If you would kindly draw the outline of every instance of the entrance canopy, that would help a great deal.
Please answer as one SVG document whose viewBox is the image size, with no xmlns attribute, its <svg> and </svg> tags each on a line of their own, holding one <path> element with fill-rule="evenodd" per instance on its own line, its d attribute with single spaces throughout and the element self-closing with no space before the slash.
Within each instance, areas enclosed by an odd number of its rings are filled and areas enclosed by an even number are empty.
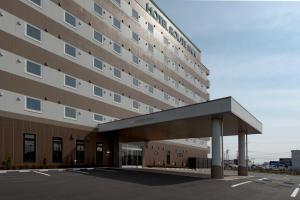
<svg viewBox="0 0 300 200">
<path fill-rule="evenodd" d="M 212 119 L 217 118 L 222 120 L 223 124 L 223 132 L 224 136 L 237 135 L 242 132 L 249 134 L 262 134 L 262 123 L 258 120 L 236 101 L 231 97 L 225 97 L 227 98 L 218 99 L 210 101 L 186 106 L 134 117 L 101 124 L 98 127 L 99 132 L 104 134 L 114 132 L 118 133 L 121 141 L 127 142 L 134 141 L 165 140 L 172 139 L 195 138 L 212 137 Z"/>
</svg>

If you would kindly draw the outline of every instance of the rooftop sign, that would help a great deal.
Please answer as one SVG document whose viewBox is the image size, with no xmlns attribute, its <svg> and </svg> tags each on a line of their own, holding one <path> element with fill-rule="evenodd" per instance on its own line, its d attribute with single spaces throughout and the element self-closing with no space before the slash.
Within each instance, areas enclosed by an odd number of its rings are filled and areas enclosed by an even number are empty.
<svg viewBox="0 0 300 200">
<path fill-rule="evenodd" d="M 148 3 L 146 3 L 146 12 L 150 14 L 159 24 L 175 38 L 187 51 L 195 57 L 196 57 L 196 52 L 194 48 L 190 45 L 182 35 L 180 35 L 179 31 L 171 25 L 168 25 L 168 21 L 157 11 Z"/>
</svg>

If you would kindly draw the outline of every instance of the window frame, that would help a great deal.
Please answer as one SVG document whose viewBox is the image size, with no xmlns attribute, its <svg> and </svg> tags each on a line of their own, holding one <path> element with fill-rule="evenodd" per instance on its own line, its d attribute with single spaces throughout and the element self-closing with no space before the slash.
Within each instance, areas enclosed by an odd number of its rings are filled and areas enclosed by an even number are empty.
<svg viewBox="0 0 300 200">
<path fill-rule="evenodd" d="M 136 100 L 132 100 L 132 108 L 135 110 L 139 111 L 140 107 L 140 102 Z M 138 103 L 137 104 L 138 107 L 136 107 L 138 108 L 134 107 L 134 103 Z"/>
<path fill-rule="evenodd" d="M 76 140 L 76 156 L 75 160 L 76 158 L 76 163 L 84 163 L 85 161 L 85 154 L 86 150 L 85 152 L 86 148 L 85 141 L 83 140 Z M 83 155 L 83 159 L 79 160 L 78 159 L 79 152 L 77 148 L 78 146 L 79 145 L 83 145 L 83 152 L 82 157 Z"/>
<path fill-rule="evenodd" d="M 122 102 L 122 96 L 120 94 L 116 93 L 114 93 L 113 96 L 113 102 L 119 104 L 123 103 Z M 120 102 L 116 101 L 115 100 L 115 95 L 121 96 L 120 97 Z"/>
<path fill-rule="evenodd" d="M 97 69 L 98 70 L 103 71 L 104 65 L 104 64 L 103 60 L 100 59 L 96 57 L 93 57 L 93 67 Z M 102 69 L 99 68 L 95 66 L 95 60 L 101 61 L 102 63 Z"/>
<path fill-rule="evenodd" d="M 115 67 L 113 69 L 113 77 L 121 80 L 122 78 L 122 71 L 119 69 Z M 120 73 L 120 77 L 119 77 L 115 75 L 115 71 L 118 71 Z"/>
<path fill-rule="evenodd" d="M 140 87 L 140 83 L 139 79 L 138 79 L 134 77 L 132 77 L 132 85 L 135 87 Z M 134 84 L 135 80 L 137 81 L 138 85 L 136 85 Z"/>
<path fill-rule="evenodd" d="M 77 121 L 78 117 L 77 114 L 78 116 L 77 112 L 77 109 L 73 107 L 68 106 L 64 106 L 64 119 L 68 119 L 72 120 Z M 66 116 L 66 108 L 70 108 L 75 110 L 75 118 Z"/>
<path fill-rule="evenodd" d="M 121 23 L 122 24 L 120 20 L 114 16 L 113 15 L 112 22 L 112 26 L 118 30 L 121 31 L 122 29 Z M 119 23 L 119 27 L 115 25 L 115 21 L 117 21 Z"/>
<path fill-rule="evenodd" d="M 64 23 L 65 23 L 71 27 L 75 29 L 77 29 L 77 18 L 72 14 L 64 10 Z M 74 25 L 69 23 L 69 22 L 66 21 L 66 14 L 68 14 L 73 17 L 75 18 L 75 27 Z"/>
<path fill-rule="evenodd" d="M 35 41 L 36 42 L 42 43 L 42 30 L 39 28 L 29 23 L 25 22 L 25 26 L 24 35 L 28 38 Z M 28 25 L 34 28 L 35 29 L 39 30 L 40 32 L 41 39 L 39 40 L 27 34 L 27 27 Z"/>
<path fill-rule="evenodd" d="M 31 0 L 28 0 L 28 2 L 29 2 L 36 6 L 40 8 L 42 8 L 43 2 L 43 0 L 39 1 L 42 3 L 39 5 L 37 4 Z"/>
<path fill-rule="evenodd" d="M 96 85 L 93 85 L 93 96 L 95 96 L 95 97 L 103 99 L 104 91 L 105 90 L 101 87 Z M 102 91 L 102 96 L 100 96 L 96 94 L 95 93 L 95 87 L 101 89 Z"/>
<path fill-rule="evenodd" d="M 147 29 L 148 31 L 149 32 L 152 34 L 154 33 L 154 25 L 148 22 L 147 26 L 148 25 Z M 149 27 L 152 27 L 150 31 Z"/>
<path fill-rule="evenodd" d="M 25 98 L 24 102 L 25 106 L 24 105 L 25 110 L 30 112 L 39 113 L 39 114 L 43 113 L 42 102 L 42 100 L 40 99 L 29 96 L 25 96 Z M 28 108 L 27 107 L 27 102 L 28 100 L 27 99 L 29 98 L 33 100 L 36 100 L 40 102 L 40 110 L 36 110 Z"/>
<path fill-rule="evenodd" d="M 139 43 L 139 36 L 136 32 L 132 31 L 132 37 L 131 38 L 134 42 Z M 136 39 L 134 36 L 134 35 L 138 37 Z"/>
<path fill-rule="evenodd" d="M 70 88 L 76 90 L 77 90 L 77 78 L 74 77 L 70 75 L 66 74 L 64 74 L 64 87 Z M 76 86 L 75 87 L 67 85 L 66 82 L 66 78 L 67 76 L 71 78 L 75 79 Z"/>
<path fill-rule="evenodd" d="M 118 43 L 113 41 L 113 49 L 114 53 L 118 54 L 116 55 L 121 55 L 122 53 L 122 46 Z M 115 45 L 119 46 L 120 48 L 120 52 L 116 51 L 115 49 Z"/>
<path fill-rule="evenodd" d="M 139 15 L 138 11 L 133 8 L 132 9 L 131 17 L 138 22 L 139 22 Z M 137 19 L 133 14 L 135 11 L 137 14 Z"/>
<path fill-rule="evenodd" d="M 94 39 L 97 43 L 102 44 L 103 44 L 103 34 L 95 29 L 94 28 L 93 37 L 93 41 Z M 97 33 L 101 35 L 101 41 L 97 40 L 95 37 L 95 33 Z"/>
<path fill-rule="evenodd" d="M 103 7 L 98 4 L 95 2 L 94 1 L 93 10 L 96 14 L 98 16 L 102 18 L 103 16 Z M 95 5 L 101 8 L 102 11 L 101 14 L 96 11 L 95 9 Z"/>
<path fill-rule="evenodd" d="M 133 62 L 133 64 L 135 64 L 135 65 L 139 65 L 140 62 L 139 62 L 140 59 L 139 59 L 139 57 L 132 53 L 132 62 Z M 135 61 L 137 61 L 136 63 Z M 138 59 L 136 60 L 136 59 Z"/>
<path fill-rule="evenodd" d="M 65 42 L 64 43 L 64 53 L 65 55 L 70 57 L 74 59 L 77 59 L 77 48 L 69 43 Z M 66 52 L 66 45 L 70 45 L 68 46 L 75 48 L 75 56 L 71 55 Z"/>
<path fill-rule="evenodd" d="M 104 122 L 105 118 L 104 115 L 97 113 L 93 113 L 93 120 L 96 122 Z M 102 116 L 102 120 L 100 121 L 101 120 L 96 120 L 95 117 L 95 115 Z"/>
<path fill-rule="evenodd" d="M 43 76 L 43 69 L 42 65 L 33 61 L 26 59 L 25 60 L 25 66 L 24 70 L 26 74 L 39 78 L 41 78 L 42 80 Z M 28 64 L 28 62 L 31 62 L 32 63 L 40 66 L 41 75 L 39 75 L 32 73 L 27 70 Z"/>
</svg>

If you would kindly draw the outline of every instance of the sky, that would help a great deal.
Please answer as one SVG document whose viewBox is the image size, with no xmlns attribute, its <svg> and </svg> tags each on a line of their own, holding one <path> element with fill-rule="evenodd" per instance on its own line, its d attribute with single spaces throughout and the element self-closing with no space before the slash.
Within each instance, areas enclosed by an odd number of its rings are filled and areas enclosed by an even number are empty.
<svg viewBox="0 0 300 200">
<path fill-rule="evenodd" d="M 160 7 L 201 50 L 201 61 L 210 71 L 209 79 L 211 84 L 209 91 L 211 100 L 231 95 L 263 123 L 263 135 L 252 135 L 248 137 L 249 158 L 256 163 L 272 160 L 276 160 L 280 157 L 291 157 L 291 150 L 300 149 L 300 11 L 300 2 L 284 2 L 232 1 L 166 0 L 154 0 Z M 238 147 L 237 137 L 225 137 L 224 142 L 224 150 L 228 149 L 230 159 L 236 158 Z"/>
</svg>

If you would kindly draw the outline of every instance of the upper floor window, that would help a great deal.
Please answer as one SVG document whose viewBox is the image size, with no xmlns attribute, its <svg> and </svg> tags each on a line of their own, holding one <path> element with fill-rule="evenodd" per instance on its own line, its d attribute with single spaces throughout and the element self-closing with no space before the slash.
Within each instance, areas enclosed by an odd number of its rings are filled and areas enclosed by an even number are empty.
<svg viewBox="0 0 300 200">
<path fill-rule="evenodd" d="M 114 102 L 121 103 L 121 95 L 115 93 L 114 96 Z"/>
<path fill-rule="evenodd" d="M 37 41 L 41 41 L 41 30 L 37 28 L 32 25 L 28 24 L 26 24 L 26 33 L 25 31 L 26 36 L 30 37 L 30 38 L 35 40 Z"/>
<path fill-rule="evenodd" d="M 76 48 L 71 45 L 67 43 L 65 43 L 65 49 L 64 47 L 65 53 L 66 54 L 75 58 L 76 58 Z"/>
<path fill-rule="evenodd" d="M 42 76 L 42 70 L 41 65 L 28 60 L 26 62 L 26 73 L 36 76 L 37 76 L 41 78 Z"/>
<path fill-rule="evenodd" d="M 103 12 L 103 11 L 102 7 L 95 3 L 94 4 L 94 11 L 100 16 L 102 16 Z"/>
<path fill-rule="evenodd" d="M 139 20 L 139 16 L 138 12 L 134 9 L 132 9 L 132 17 L 136 20 L 138 21 Z"/>
<path fill-rule="evenodd" d="M 148 87 L 148 91 L 153 94 L 154 90 L 153 87 L 149 85 Z"/>
<path fill-rule="evenodd" d="M 139 80 L 133 77 L 133 85 L 138 87 L 139 85 Z"/>
<path fill-rule="evenodd" d="M 94 117 L 93 117 L 95 121 L 100 122 L 104 121 L 104 119 L 103 115 L 94 113 Z"/>
<path fill-rule="evenodd" d="M 114 67 L 113 73 L 115 77 L 120 78 L 121 78 L 121 71 L 119 69 L 115 68 Z"/>
<path fill-rule="evenodd" d="M 103 43 L 103 36 L 99 31 L 98 33 L 95 29 L 94 32 L 94 39 L 99 42 L 102 43 Z"/>
<path fill-rule="evenodd" d="M 148 22 L 148 29 L 152 34 L 153 32 L 153 25 Z"/>
<path fill-rule="evenodd" d="M 71 14 L 67 12 L 65 12 L 64 19 L 65 22 L 70 25 L 74 27 L 76 27 L 76 17 Z"/>
<path fill-rule="evenodd" d="M 154 51 L 154 49 L 152 44 L 148 44 L 148 49 L 152 54 Z"/>
<path fill-rule="evenodd" d="M 121 4 L 121 0 L 113 0 L 113 2 L 120 6 Z"/>
<path fill-rule="evenodd" d="M 121 22 L 115 17 L 113 17 L 113 26 L 118 29 L 120 30 L 121 28 Z"/>
<path fill-rule="evenodd" d="M 138 101 L 134 100 L 133 99 L 132 106 L 134 109 L 139 109 L 140 105 Z"/>
<path fill-rule="evenodd" d="M 137 33 L 133 32 L 132 33 L 132 38 L 135 42 L 139 42 L 139 35 Z"/>
<path fill-rule="evenodd" d="M 26 110 L 37 112 L 41 112 L 42 111 L 41 104 L 41 100 L 34 98 L 30 97 L 26 97 L 25 100 L 25 106 Z"/>
<path fill-rule="evenodd" d="M 93 62 L 93 66 L 98 69 L 103 70 L 103 64 L 102 60 L 95 58 L 94 58 Z"/>
<path fill-rule="evenodd" d="M 67 118 L 76 120 L 77 118 L 77 112 L 75 108 L 65 106 L 64 109 L 64 117 Z"/>
<path fill-rule="evenodd" d="M 94 85 L 94 87 L 93 91 L 94 95 L 99 97 L 103 97 L 103 89 L 100 87 Z"/>
<path fill-rule="evenodd" d="M 162 38 L 164 39 L 164 43 L 167 45 L 169 45 L 169 41 L 166 37 Z"/>
<path fill-rule="evenodd" d="M 154 72 L 154 66 L 150 64 L 148 66 L 148 71 L 152 73 Z"/>
<path fill-rule="evenodd" d="M 114 42 L 113 45 L 113 49 L 116 53 L 121 54 L 121 46 L 118 44 Z"/>
<path fill-rule="evenodd" d="M 149 106 L 149 113 L 153 113 L 154 112 L 154 108 L 151 106 Z"/>
<path fill-rule="evenodd" d="M 31 0 L 29 1 L 40 7 L 42 6 L 42 2 L 41 1 L 43 0 Z"/>
<path fill-rule="evenodd" d="M 75 78 L 68 75 L 65 75 L 65 81 L 64 82 L 65 86 L 70 87 L 75 89 L 77 86 L 77 82 Z"/>
<path fill-rule="evenodd" d="M 132 57 L 132 61 L 136 64 L 139 64 L 139 58 L 135 55 L 133 53 Z"/>
<path fill-rule="evenodd" d="M 166 93 L 164 93 L 164 98 L 165 100 L 169 100 L 170 98 L 170 96 Z"/>
</svg>

